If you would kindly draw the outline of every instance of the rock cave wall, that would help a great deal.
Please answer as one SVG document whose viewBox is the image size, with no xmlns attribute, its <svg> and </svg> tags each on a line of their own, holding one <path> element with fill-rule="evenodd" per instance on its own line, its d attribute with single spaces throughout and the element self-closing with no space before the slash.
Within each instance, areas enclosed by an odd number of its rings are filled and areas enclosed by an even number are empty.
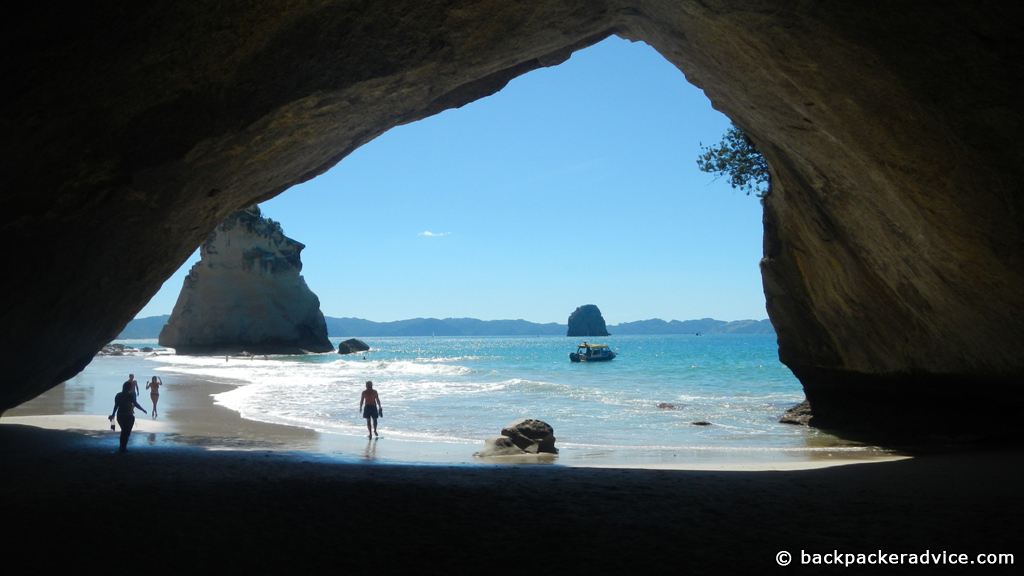
<svg viewBox="0 0 1024 576">
<path fill-rule="evenodd" d="M 1022 406 L 1024 307 L 1022 251 L 1022 111 L 1021 6 L 1002 2 L 894 4 L 884 2 L 672 0 L 603 1 L 399 0 L 383 3 L 313 0 L 268 5 L 229 0 L 214 6 L 186 1 L 150 3 L 108 1 L 60 7 L 26 5 L 3 23 L 2 176 L 3 233 L 18 248 L 8 252 L 2 295 L 10 305 L 0 312 L 6 363 L 0 379 L 0 411 L 25 401 L 80 371 L 227 215 L 320 174 L 383 131 L 492 94 L 517 75 L 562 62 L 573 52 L 613 34 L 651 44 L 755 140 L 772 167 L 774 191 L 765 201 L 765 257 L 761 264 L 769 315 L 779 334 L 780 357 L 802 381 L 820 425 L 851 433 L 880 434 L 942 428 L 965 394 L 990 403 L 995 413 L 976 433 L 1002 433 Z"/>
</svg>

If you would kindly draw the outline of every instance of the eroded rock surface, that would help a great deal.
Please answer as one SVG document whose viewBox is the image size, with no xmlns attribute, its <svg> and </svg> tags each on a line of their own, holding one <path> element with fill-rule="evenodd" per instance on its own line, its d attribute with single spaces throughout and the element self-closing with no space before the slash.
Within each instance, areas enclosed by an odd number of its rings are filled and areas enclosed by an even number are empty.
<svg viewBox="0 0 1024 576">
<path fill-rule="evenodd" d="M 325 320 L 320 310 L 320 303 L 300 274 L 302 244 L 284 235 L 280 224 L 261 216 L 259 208 L 254 207 L 232 214 L 210 234 L 201 249 L 201 260 L 192 267 L 169 319 L 160 334 L 159 345 L 172 348 L 179 354 L 299 354 L 307 352 L 326 352 L 334 349 L 328 338 Z"/>
<path fill-rule="evenodd" d="M 543 421 L 531 418 L 521 418 L 510 423 L 501 430 L 501 435 L 510 438 L 514 444 L 528 453 L 550 453 L 554 454 L 558 452 L 555 446 L 555 439 L 552 426 Z"/>
<path fill-rule="evenodd" d="M 612 34 L 650 43 L 754 139 L 772 167 L 774 192 L 765 200 L 763 276 L 768 312 L 779 336 L 780 357 L 799 376 L 820 425 L 874 435 L 939 427 L 954 417 L 964 391 L 993 410 L 979 432 L 1005 434 L 1023 408 L 1024 278 L 1024 118 L 1021 2 L 930 3 L 908 6 L 828 0 L 809 4 L 778 0 L 607 0 L 441 2 L 420 0 L 362 3 L 329 1 L 277 3 L 201 2 L 69 3 L 55 16 L 46 3 L 19 4 L 19 16 L 0 23 L 3 59 L 1 233 L 14 249 L 5 253 L 2 299 L 0 349 L 32 351 L 7 359 L 0 380 L 0 411 L 24 401 L 80 371 L 227 215 L 318 175 L 385 130 L 494 93 L 519 74 L 563 61 L 574 51 Z"/>
<path fill-rule="evenodd" d="M 491 436 L 485 440 L 483 449 L 473 455 L 482 458 L 499 456 L 538 455 L 553 455 L 558 453 L 555 443 L 553 428 L 548 424 L 540 420 L 529 418 L 522 418 L 514 421 L 503 428 L 500 435 Z"/>
</svg>

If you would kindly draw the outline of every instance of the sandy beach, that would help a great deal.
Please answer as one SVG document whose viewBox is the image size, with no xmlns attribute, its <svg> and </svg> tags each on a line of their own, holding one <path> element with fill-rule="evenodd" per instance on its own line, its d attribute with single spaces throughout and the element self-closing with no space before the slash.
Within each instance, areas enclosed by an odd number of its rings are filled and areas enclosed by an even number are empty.
<svg viewBox="0 0 1024 576">
<path fill-rule="evenodd" d="M 322 433 L 306 428 L 267 423 L 243 418 L 236 412 L 214 403 L 214 396 L 233 389 L 238 383 L 228 380 L 212 380 L 193 375 L 164 372 L 158 419 L 139 413 L 131 443 L 153 447 L 203 447 L 209 449 L 257 449 L 314 453 L 323 458 L 347 462 L 369 462 L 389 464 L 493 465 L 538 462 L 535 457 L 515 458 L 511 457 L 482 461 L 473 454 L 483 448 L 485 436 L 473 441 L 429 441 L 389 435 L 390 418 L 380 419 L 381 440 L 369 439 L 360 431 L 353 435 Z M 582 449 L 562 444 L 559 456 L 540 460 L 560 466 L 612 468 L 712 470 L 795 470 L 903 458 L 896 453 L 879 449 L 759 450 L 738 446 L 727 449 L 718 446 L 665 449 L 590 447 Z M 81 431 L 115 447 L 117 434 L 111 433 L 105 417 L 112 408 L 112 399 L 129 373 L 135 374 L 140 384 L 140 404 L 149 411 L 152 403 L 145 387 L 155 365 L 143 356 L 108 357 L 103 369 L 88 369 L 71 380 L 4 414 L 0 424 L 23 424 L 53 429 Z M 362 421 L 357 408 L 357 397 L 352 397 L 352 421 L 362 430 Z M 489 433 L 498 434 L 500 426 Z M 249 359 L 234 360 L 246 364 Z"/>
<path fill-rule="evenodd" d="M 429 445 L 324 437 L 312 431 L 248 421 L 212 402 L 209 395 L 225 384 L 177 381 L 161 399 L 160 419 L 140 415 L 128 454 L 117 454 L 117 433 L 109 431 L 104 412 L 80 413 L 104 402 L 105 390 L 92 400 L 71 399 L 57 391 L 9 412 L 0 421 L 3 505 L 10 535 L 3 544 L 9 558 L 30 557 L 34 569 L 82 571 L 86 566 L 130 566 L 147 572 L 473 574 L 527 570 L 543 574 L 686 573 L 763 570 L 801 572 L 878 570 L 880 566 L 801 565 L 834 554 L 954 554 L 1011 553 L 1020 561 L 1024 459 L 1020 450 L 989 449 L 836 465 L 757 463 L 639 466 L 620 461 L 571 466 L 474 461 L 469 446 Z M 935 556 L 927 567 L 885 565 L 894 573 L 965 573 L 966 566 L 937 563 Z M 433 460 L 410 462 L 406 450 L 426 451 Z M 984 573 L 1009 573 L 1009 566 L 984 566 Z"/>
</svg>

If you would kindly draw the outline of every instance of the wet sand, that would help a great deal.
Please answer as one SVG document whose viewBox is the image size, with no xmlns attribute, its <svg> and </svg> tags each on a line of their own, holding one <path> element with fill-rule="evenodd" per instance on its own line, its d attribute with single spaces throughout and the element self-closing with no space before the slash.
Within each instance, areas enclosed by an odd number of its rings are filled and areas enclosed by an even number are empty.
<svg viewBox="0 0 1024 576">
<path fill-rule="evenodd" d="M 137 569 L 148 573 L 231 573 L 494 574 L 530 571 L 542 574 L 715 574 L 739 571 L 822 572 L 822 566 L 800 566 L 802 554 L 843 553 L 1013 553 L 1021 561 L 1024 454 L 1019 450 L 987 450 L 802 470 L 757 469 L 701 470 L 466 464 L 462 450 L 451 462 L 394 464 L 392 458 L 377 458 L 388 440 L 345 439 L 335 453 L 325 449 L 321 435 L 301 429 L 249 422 L 209 402 L 210 383 L 177 382 L 161 402 L 161 417 L 154 422 L 141 417 L 128 454 L 117 454 L 117 439 L 102 414 L 24 415 L 54 409 L 41 405 L 11 411 L 0 420 L 0 484 L 9 564 L 24 556 L 35 570 Z M 963 566 L 933 564 L 923 570 L 886 565 L 885 573 L 982 573 Z M 879 566 L 824 569 L 848 574 L 881 571 Z M 792 553 L 793 564 L 779 569 L 777 553 Z M 1009 573 L 1005 567 L 984 567 L 984 573 Z M 26 426 L 25 421 L 77 431 Z"/>
<path fill-rule="evenodd" d="M 131 443 L 149 446 L 199 446 L 211 449 L 257 449 L 311 452 L 319 457 L 349 462 L 368 461 L 379 463 L 462 465 L 520 464 L 540 461 L 563 466 L 662 469 L 719 470 L 793 470 L 901 458 L 895 454 L 868 447 L 784 451 L 747 449 L 665 449 L 582 447 L 561 443 L 561 453 L 555 458 L 509 457 L 482 461 L 473 454 L 483 448 L 484 437 L 475 442 L 429 442 L 389 436 L 388 418 L 379 420 L 381 439 L 320 433 L 307 429 L 247 420 L 232 411 L 213 403 L 212 395 L 231 390 L 231 382 L 215 382 L 187 375 L 163 374 L 163 393 L 159 402 L 159 418 L 155 421 L 140 412 Z M 140 382 L 140 404 L 149 411 L 151 404 L 144 382 L 154 366 L 139 356 L 115 359 L 123 374 L 84 372 L 72 382 L 56 387 L 33 400 L 6 413 L 0 423 L 18 423 L 57 429 L 79 430 L 116 446 L 116 434 L 102 434 L 109 428 L 104 416 L 112 409 L 112 398 L 129 372 L 136 374 Z M 355 400 L 352 407 L 353 421 L 360 421 Z"/>
</svg>

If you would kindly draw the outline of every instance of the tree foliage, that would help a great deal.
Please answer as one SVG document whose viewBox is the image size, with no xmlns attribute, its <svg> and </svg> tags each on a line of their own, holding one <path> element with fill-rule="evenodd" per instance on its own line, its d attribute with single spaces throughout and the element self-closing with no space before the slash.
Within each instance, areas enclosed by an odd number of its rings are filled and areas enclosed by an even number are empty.
<svg viewBox="0 0 1024 576">
<path fill-rule="evenodd" d="M 731 187 L 744 191 L 749 195 L 753 192 L 760 198 L 767 196 L 770 190 L 770 175 L 766 161 L 752 141 L 745 133 L 733 124 L 717 145 L 709 147 L 701 146 L 702 153 L 697 160 L 698 167 L 702 171 L 721 176 L 729 176 Z"/>
</svg>

